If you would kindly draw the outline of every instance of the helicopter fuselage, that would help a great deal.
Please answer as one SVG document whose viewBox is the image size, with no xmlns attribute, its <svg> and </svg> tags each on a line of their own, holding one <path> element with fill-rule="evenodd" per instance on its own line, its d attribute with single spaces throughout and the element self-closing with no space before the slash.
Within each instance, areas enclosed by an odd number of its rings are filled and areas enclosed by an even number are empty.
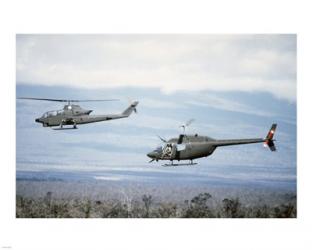
<svg viewBox="0 0 312 250">
<path fill-rule="evenodd" d="M 133 102 L 123 113 L 119 114 L 94 115 L 89 115 L 93 110 L 87 110 L 82 108 L 78 105 L 65 105 L 62 110 L 50 111 L 45 113 L 39 118 L 35 119 L 36 122 L 41 123 L 44 127 L 48 127 L 68 125 L 74 125 L 74 127 L 79 124 L 84 124 L 105 121 L 115 119 L 119 119 L 128 117 L 134 110 L 135 112 L 135 108 L 139 102 Z"/>
<path fill-rule="evenodd" d="M 197 158 L 206 157 L 212 154 L 217 147 L 212 143 L 216 140 L 207 136 L 200 136 L 196 134 L 194 135 L 185 135 L 181 142 L 178 145 L 179 138 L 173 138 L 169 140 L 161 149 L 159 148 L 149 153 L 148 156 L 153 159 L 160 160 L 172 160 L 170 161 L 176 160 L 180 161 L 181 160 L 192 160 Z"/>
<path fill-rule="evenodd" d="M 217 147 L 224 146 L 238 145 L 245 144 L 262 143 L 272 151 L 276 151 L 273 138 L 277 125 L 278 124 L 272 124 L 271 128 L 265 138 L 234 139 L 227 139 L 217 140 L 207 136 L 191 135 L 182 134 L 177 138 L 173 138 L 167 141 L 161 138 L 160 139 L 166 144 L 162 147 L 160 147 L 151 152 L 146 155 L 153 160 L 149 162 L 155 161 L 162 160 L 170 160 L 171 162 L 175 160 L 190 160 L 192 165 L 193 164 L 192 160 L 197 158 L 206 157 L 210 155 L 214 152 Z"/>
<path fill-rule="evenodd" d="M 173 138 L 169 140 L 166 146 L 168 146 L 168 144 L 172 144 L 174 151 L 175 149 L 175 157 L 170 157 L 175 159 L 169 159 L 171 160 L 185 160 L 190 159 L 190 160 L 203 157 L 206 157 L 212 154 L 216 148 L 211 142 L 216 140 L 207 136 L 200 136 L 196 134 L 194 135 L 185 135 L 182 140 L 181 144 L 177 144 L 179 140 L 179 138 Z"/>
<path fill-rule="evenodd" d="M 98 122 L 110 120 L 115 119 L 125 118 L 127 116 L 113 115 L 54 115 L 56 116 L 36 118 L 38 119 L 34 120 L 39 123 L 42 123 L 44 127 L 50 127 L 64 125 L 71 125 L 84 124 Z"/>
</svg>

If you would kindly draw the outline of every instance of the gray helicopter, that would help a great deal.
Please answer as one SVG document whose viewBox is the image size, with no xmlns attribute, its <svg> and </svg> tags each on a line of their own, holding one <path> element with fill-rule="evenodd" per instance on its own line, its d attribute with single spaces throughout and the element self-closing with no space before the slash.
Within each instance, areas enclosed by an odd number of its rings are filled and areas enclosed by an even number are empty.
<svg viewBox="0 0 312 250">
<path fill-rule="evenodd" d="M 227 139 L 219 140 L 206 136 L 201 136 L 197 134 L 193 135 L 187 135 L 184 133 L 180 134 L 178 138 L 173 138 L 169 140 L 166 140 L 160 137 L 159 138 L 166 144 L 162 147 L 160 147 L 151 152 L 146 155 L 151 158 L 150 163 L 154 161 L 163 160 L 168 160 L 172 163 L 162 165 L 165 166 L 194 165 L 198 163 L 193 163 L 193 159 L 195 159 L 209 156 L 214 152 L 217 147 L 226 146 L 245 144 L 258 143 L 262 143 L 272 151 L 276 151 L 273 138 L 277 125 L 278 124 L 272 124 L 271 128 L 265 138 L 236 139 Z M 194 120 L 192 119 L 185 124 L 181 126 L 185 133 L 185 128 L 191 124 Z M 178 161 L 183 160 L 189 160 L 189 163 L 174 164 L 173 161 L 176 160 Z"/>
<path fill-rule="evenodd" d="M 16 99 L 36 100 L 43 101 L 64 102 L 68 102 L 61 110 L 57 110 L 45 112 L 40 118 L 35 119 L 36 122 L 41 123 L 45 127 L 50 127 L 59 126 L 59 128 L 55 128 L 55 130 L 73 129 L 77 129 L 77 124 L 84 124 L 105 121 L 129 117 L 132 112 L 137 112 L 136 107 L 140 102 L 136 101 L 131 102 L 130 106 L 121 113 L 119 114 L 93 115 L 89 114 L 94 110 L 88 110 L 81 108 L 79 105 L 71 103 L 84 102 L 89 102 L 112 101 L 117 101 L 118 99 L 92 100 L 75 100 L 57 99 L 39 98 L 21 97 Z M 66 128 L 62 127 L 65 125 L 72 125 L 72 127 Z"/>
</svg>

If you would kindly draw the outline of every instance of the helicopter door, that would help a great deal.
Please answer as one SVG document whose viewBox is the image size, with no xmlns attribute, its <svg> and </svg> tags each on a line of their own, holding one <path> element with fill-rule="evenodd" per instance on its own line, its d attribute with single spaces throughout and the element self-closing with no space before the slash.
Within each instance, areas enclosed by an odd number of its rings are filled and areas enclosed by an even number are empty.
<svg viewBox="0 0 312 250">
<path fill-rule="evenodd" d="M 166 144 L 163 150 L 163 151 L 162 155 L 163 159 L 169 159 L 171 160 L 175 158 L 176 154 L 177 148 L 175 144 L 167 143 L 169 144 Z"/>
</svg>

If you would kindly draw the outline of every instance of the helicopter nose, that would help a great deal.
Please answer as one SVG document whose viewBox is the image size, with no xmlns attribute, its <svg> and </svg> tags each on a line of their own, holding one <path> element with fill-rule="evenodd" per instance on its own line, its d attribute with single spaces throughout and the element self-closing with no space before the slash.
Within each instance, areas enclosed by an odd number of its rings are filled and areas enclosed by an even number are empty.
<svg viewBox="0 0 312 250">
<path fill-rule="evenodd" d="M 38 122 L 39 124 L 40 121 L 38 117 L 36 120 L 35 118 L 35 122 Z"/>
<path fill-rule="evenodd" d="M 156 158 L 157 156 L 155 152 L 151 152 L 147 154 L 148 157 L 152 159 Z"/>
</svg>

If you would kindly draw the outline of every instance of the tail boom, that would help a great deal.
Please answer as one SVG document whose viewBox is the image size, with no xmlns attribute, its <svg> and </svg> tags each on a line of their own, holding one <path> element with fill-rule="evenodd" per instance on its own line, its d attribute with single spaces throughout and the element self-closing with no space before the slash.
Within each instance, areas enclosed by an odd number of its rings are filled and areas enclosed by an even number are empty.
<svg viewBox="0 0 312 250">
<path fill-rule="evenodd" d="M 273 138 L 277 125 L 278 124 L 272 124 L 271 128 L 265 138 L 260 138 L 240 139 L 235 139 L 219 140 L 215 140 L 211 142 L 211 144 L 217 147 L 220 146 L 227 146 L 245 144 L 260 143 L 264 143 L 264 146 L 269 147 L 271 151 L 276 151 L 276 148 L 274 144 L 274 140 Z"/>
</svg>

